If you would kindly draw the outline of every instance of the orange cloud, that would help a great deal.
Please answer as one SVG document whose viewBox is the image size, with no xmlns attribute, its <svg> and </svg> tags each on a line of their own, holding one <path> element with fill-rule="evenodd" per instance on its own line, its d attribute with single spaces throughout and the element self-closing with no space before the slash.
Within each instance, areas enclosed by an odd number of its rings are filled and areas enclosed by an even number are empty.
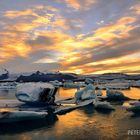
<svg viewBox="0 0 140 140">
<path fill-rule="evenodd" d="M 28 10 L 18 11 L 7 11 L 4 15 L 4 16 L 12 19 L 15 18 L 23 16 L 32 16 L 30 15 L 35 16 L 37 15 L 30 9 L 26 9 Z"/>
<path fill-rule="evenodd" d="M 97 48 L 101 46 L 107 45 L 109 47 L 112 45 L 115 39 L 124 39 L 130 36 L 130 31 L 136 27 L 132 24 L 137 21 L 136 17 L 132 17 L 128 16 L 120 18 L 116 22 L 100 27 L 92 32 L 88 35 L 84 34 L 74 35 L 67 34 L 65 31 L 60 29 L 62 28 L 68 30 L 69 28 L 68 21 L 57 13 L 46 13 L 46 15 L 39 15 L 36 11 L 27 9 L 19 12 L 15 11 L 9 11 L 5 13 L 5 16 L 12 20 L 19 17 L 24 19 L 25 16 L 34 16 L 31 22 L 20 22 L 4 27 L 8 31 L 0 34 L 5 35 L 1 41 L 0 52 L 1 50 L 0 63 L 1 63 L 17 56 L 22 57 L 28 57 L 31 53 L 36 52 L 42 50 L 47 52 L 49 50 L 59 53 L 59 55 L 52 59 L 47 57 L 38 60 L 33 63 L 52 63 L 57 62 L 62 64 L 61 70 L 66 71 L 80 73 L 87 73 L 98 72 L 96 73 L 115 71 L 116 67 L 120 71 L 124 70 L 128 67 L 120 65 L 126 61 L 114 59 L 100 62 L 95 62 L 91 58 L 91 54 L 84 55 L 84 57 L 91 59 L 91 63 L 87 62 L 83 65 L 83 64 L 76 66 L 72 64 L 83 60 L 82 51 L 86 49 Z M 81 9 L 83 3 L 80 2 L 80 0 L 66 0 L 67 4 L 77 10 Z M 91 0 L 87 0 L 86 7 L 90 7 Z M 98 67 L 99 65 L 103 65 L 104 70 Z M 55 11 L 59 12 L 51 7 L 48 9 Z M 41 9 L 45 7 L 40 6 L 36 9 Z M 19 36 L 20 32 L 25 32 L 21 36 Z M 52 30 L 48 30 L 47 27 L 53 28 Z M 138 70 L 139 66 L 138 68 L 135 64 L 135 69 Z M 73 21 L 75 25 L 79 23 L 74 21 Z M 42 29 L 38 29 L 39 27 L 43 27 L 43 31 Z M 116 64 L 116 60 L 118 61 Z"/>
<path fill-rule="evenodd" d="M 120 19 L 116 22 L 116 23 L 102 27 L 94 31 L 94 34 L 88 37 L 84 37 L 84 35 L 80 36 L 78 35 L 74 37 L 72 36 L 59 31 L 35 31 L 34 33 L 35 37 L 31 41 L 33 42 L 37 40 L 38 36 L 41 36 L 46 37 L 52 41 L 52 43 L 46 46 L 46 44 L 42 42 L 41 41 L 41 45 L 36 42 L 32 44 L 30 44 L 30 47 L 26 47 L 26 45 L 29 46 L 29 44 L 24 44 L 26 43 L 24 41 L 28 38 L 32 38 L 29 33 L 26 38 L 22 41 L 18 42 L 16 41 L 16 37 L 11 41 L 7 39 L 7 44 L 9 44 L 8 47 L 5 47 L 5 50 L 12 50 L 12 49 L 19 54 L 19 56 L 23 57 L 27 55 L 32 51 L 37 51 L 42 49 L 45 50 L 53 50 L 61 53 L 62 54 L 60 58 L 57 60 L 62 60 L 64 63 L 64 65 L 69 65 L 81 59 L 81 58 L 80 54 L 74 52 L 75 49 L 79 49 L 90 48 L 101 45 L 108 42 L 113 41 L 113 39 L 118 38 L 122 38 L 128 36 L 129 34 L 128 32 L 134 28 L 134 27 L 129 24 L 136 22 L 136 19 L 132 17 L 124 17 Z M 16 24 L 11 28 L 17 31 L 23 31 L 27 32 L 41 25 L 39 23 L 32 21 L 34 22 L 29 24 L 27 23 L 18 23 Z M 35 50 L 30 49 L 34 46 L 36 45 Z M 5 56 L 7 56 L 6 51 L 1 52 L 5 52 Z M 18 46 L 14 48 L 13 46 Z M 8 57 L 12 56 L 10 55 L 10 53 Z M 23 53 L 20 52 L 24 51 L 23 52 Z M 43 63 L 43 58 L 42 61 Z"/>
<path fill-rule="evenodd" d="M 29 53 L 30 55 L 31 50 L 31 46 L 26 45 L 24 42 L 27 38 L 28 36 L 26 33 L 18 34 L 15 32 L 1 32 L 0 35 L 2 36 L 0 40 L 1 44 L 0 42 L 0 51 L 1 53 L 0 58 L 1 62 L 0 60 L 1 64 L 3 62 L 5 62 L 16 57 L 28 57 Z"/>
<path fill-rule="evenodd" d="M 17 41 L 16 43 L 16 40 L 11 41 L 13 42 L 6 42 L 10 44 L 8 45 L 7 43 L 6 46 L 0 46 L 0 53 L 1 51 L 0 60 L 2 61 L 0 61 L 1 63 L 9 60 L 16 57 L 27 57 L 28 55 L 31 51 L 31 47 L 29 46 L 25 46 L 24 43 L 19 42 Z"/>
<path fill-rule="evenodd" d="M 68 25 L 66 24 L 66 20 L 63 18 L 59 18 L 53 22 L 53 27 L 56 28 L 60 28 L 69 29 Z"/>
<path fill-rule="evenodd" d="M 37 10 L 35 13 L 35 9 L 26 9 L 28 10 L 16 11 L 8 11 L 3 15 L 6 17 L 12 20 L 12 19 L 17 18 L 19 18 L 19 20 L 22 20 L 26 18 L 26 19 L 30 20 L 31 16 L 32 16 L 35 18 L 30 21 L 31 22 L 25 21 L 21 22 L 10 25 L 7 25 L 5 28 L 5 29 L 10 30 L 22 31 L 26 31 L 26 32 L 34 29 L 40 26 L 46 26 L 46 28 L 49 24 L 51 20 L 52 17 L 53 19 L 54 14 L 50 13 L 49 12 L 44 15 L 42 15 L 42 16 L 37 13 Z M 46 10 L 50 9 L 48 10 L 53 10 L 53 11 L 55 10 L 50 7 Z M 41 6 L 42 7 L 37 7 L 37 9 L 40 8 L 45 8 Z"/>
<path fill-rule="evenodd" d="M 137 14 L 140 15 L 140 4 L 136 4 L 138 5 L 135 5 L 129 8 L 131 10 Z"/>
<path fill-rule="evenodd" d="M 15 31 L 13 30 L 18 31 L 22 31 L 26 32 L 34 29 L 35 28 L 39 27 L 40 25 L 41 24 L 31 23 L 18 23 L 16 24 L 7 26 L 7 27 L 4 28 L 8 30 L 12 30 Z"/>
<path fill-rule="evenodd" d="M 126 37 L 130 34 L 128 32 L 134 28 L 136 27 L 133 26 L 129 24 L 131 24 L 135 22 L 136 20 L 136 18 L 132 17 L 123 17 L 116 22 L 116 23 L 108 25 L 104 27 L 102 27 L 98 29 L 95 31 L 94 32 L 93 37 L 88 38 L 88 42 L 90 40 L 95 40 L 95 41 L 99 39 L 102 40 L 106 41 L 106 42 L 111 40 L 115 38 L 121 38 Z"/>
<path fill-rule="evenodd" d="M 139 65 L 140 61 L 140 59 L 133 59 L 133 57 L 131 57 L 130 61 L 126 61 L 128 60 L 128 57 L 121 57 L 123 58 L 113 59 L 104 61 L 94 62 L 78 66 L 73 66 L 69 67 L 68 66 L 66 70 L 65 67 L 62 67 L 62 71 L 67 72 L 76 72 L 76 70 L 79 70 L 78 74 L 98 74 L 114 72 L 127 72 L 134 73 L 132 72 L 136 73 L 133 71 L 139 71 L 140 67 Z M 126 63 L 125 64 L 125 65 L 122 64 Z M 133 66 L 133 70 L 132 68 Z"/>
<path fill-rule="evenodd" d="M 75 9 L 76 10 L 84 9 L 85 10 L 89 9 L 92 4 L 96 2 L 95 0 L 81 0 L 83 1 L 79 0 L 65 0 L 66 4 L 71 7 Z"/>
<path fill-rule="evenodd" d="M 48 45 L 47 44 L 42 44 L 39 49 L 47 49 L 56 51 L 61 53 L 61 57 L 60 57 L 56 60 L 63 63 L 63 65 L 67 66 L 71 65 L 76 62 L 81 60 L 82 58 L 81 54 L 75 52 L 75 49 L 80 49 L 78 50 L 89 48 L 97 47 L 101 45 L 108 44 L 109 46 L 113 44 L 109 44 L 109 43 L 114 41 L 114 39 L 119 38 L 125 38 L 129 36 L 129 31 L 130 31 L 136 27 L 130 25 L 136 21 L 136 19 L 132 17 L 123 17 L 121 18 L 113 24 L 108 25 L 104 27 L 101 27 L 94 31 L 94 34 L 90 34 L 92 35 L 87 37 L 84 35 L 79 35 L 75 36 L 75 37 L 64 33 L 59 31 L 53 31 L 55 32 L 50 31 L 44 32 L 38 32 L 35 40 L 37 40 L 38 36 L 47 37 L 47 39 L 53 40 L 53 43 Z M 41 59 L 40 64 L 42 61 L 42 63 L 46 62 L 45 59 Z M 92 57 L 89 54 L 85 56 L 88 58 L 89 56 L 89 58 Z M 40 45 L 36 43 L 38 42 L 35 42 L 38 47 Z M 52 34 L 52 36 L 49 35 Z"/>
</svg>

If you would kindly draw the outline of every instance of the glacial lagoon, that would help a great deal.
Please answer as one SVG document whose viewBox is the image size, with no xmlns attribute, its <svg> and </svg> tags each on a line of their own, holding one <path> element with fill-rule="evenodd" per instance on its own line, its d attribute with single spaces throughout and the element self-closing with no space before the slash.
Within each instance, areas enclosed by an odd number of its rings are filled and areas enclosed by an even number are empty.
<svg viewBox="0 0 140 140">
<path fill-rule="evenodd" d="M 128 104 L 128 102 L 112 102 L 111 104 L 114 106 L 116 110 L 111 112 L 99 111 L 95 110 L 93 106 L 91 105 L 72 111 L 63 115 L 59 115 L 51 117 L 46 120 L 35 121 L 31 121 L 22 123 L 4 124 L 0 125 L 0 140 L 16 140 L 14 139 L 21 140 L 63 140 L 67 139 L 68 140 L 86 140 L 94 140 L 98 139 L 111 140 L 124 139 L 135 140 L 140 139 L 140 135 L 134 135 L 129 133 L 129 131 L 134 130 L 140 130 L 140 115 L 134 115 L 133 113 L 126 111 L 126 109 L 122 106 Z M 5 99 L 11 100 L 15 99 L 15 90 L 0 90 L 0 101 L 4 100 Z M 140 89 L 138 88 L 131 88 L 131 90 L 123 90 L 123 93 L 127 96 L 134 99 L 140 99 Z M 73 96 L 76 90 L 77 89 L 66 89 L 60 88 L 59 92 L 57 96 L 62 97 L 69 97 Z M 104 89 L 103 93 L 105 96 L 105 91 Z M 5 108 L 1 108 L 1 110 L 3 109 Z"/>
</svg>

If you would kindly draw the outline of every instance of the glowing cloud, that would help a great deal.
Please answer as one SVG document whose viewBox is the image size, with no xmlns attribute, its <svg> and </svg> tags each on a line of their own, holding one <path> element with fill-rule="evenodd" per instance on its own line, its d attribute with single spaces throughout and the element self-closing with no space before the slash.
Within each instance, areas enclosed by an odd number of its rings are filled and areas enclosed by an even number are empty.
<svg viewBox="0 0 140 140">
<path fill-rule="evenodd" d="M 65 0 L 66 4 L 71 7 L 75 9 L 76 10 L 84 9 L 85 10 L 89 9 L 92 4 L 96 2 L 95 0 Z"/>
<path fill-rule="evenodd" d="M 66 72 L 74 72 L 79 74 L 111 72 L 137 72 L 140 68 L 138 63 L 140 62 L 138 57 L 140 52 L 139 43 L 140 28 L 139 23 L 140 19 L 139 4 L 133 1 L 131 5 L 127 5 L 127 0 L 122 1 L 122 4 L 126 6 L 121 8 L 117 1 L 112 1 L 105 7 L 106 2 L 94 0 L 67 0 L 63 1 L 57 0 L 59 1 L 45 1 L 41 2 L 31 1 L 32 2 L 25 1 L 21 1 L 18 8 L 10 7 L 2 7 L 0 14 L 1 21 L 0 22 L 0 53 L 1 51 L 0 60 L 1 66 L 6 66 L 14 71 L 19 70 L 19 66 L 12 67 L 13 62 L 16 63 L 16 58 L 21 58 L 24 65 L 22 66 L 24 71 L 31 69 L 39 68 L 44 69 L 44 65 L 51 66 L 52 70 L 53 68 L 58 69 L 58 63 L 59 65 L 59 70 Z M 113 7 L 117 7 L 118 12 L 117 14 Z M 30 66 L 29 69 L 25 67 L 25 61 L 28 66 Z M 13 6 L 17 4 L 13 2 Z M 26 61 L 30 59 L 30 63 Z M 130 69 L 133 65 L 133 70 Z M 16 2 L 18 0 L 12 0 Z"/>
</svg>

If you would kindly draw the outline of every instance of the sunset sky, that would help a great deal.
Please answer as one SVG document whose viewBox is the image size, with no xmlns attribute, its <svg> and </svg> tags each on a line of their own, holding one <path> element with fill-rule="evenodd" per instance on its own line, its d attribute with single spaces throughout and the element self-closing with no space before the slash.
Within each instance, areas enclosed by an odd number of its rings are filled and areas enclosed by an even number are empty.
<svg viewBox="0 0 140 140">
<path fill-rule="evenodd" d="M 7 68 L 11 73 L 26 72 L 30 72 L 38 70 L 43 71 L 52 71 L 73 72 L 79 74 L 93 74 L 113 72 L 136 73 L 140 73 L 140 0 L 0 0 L 0 68 Z"/>
</svg>

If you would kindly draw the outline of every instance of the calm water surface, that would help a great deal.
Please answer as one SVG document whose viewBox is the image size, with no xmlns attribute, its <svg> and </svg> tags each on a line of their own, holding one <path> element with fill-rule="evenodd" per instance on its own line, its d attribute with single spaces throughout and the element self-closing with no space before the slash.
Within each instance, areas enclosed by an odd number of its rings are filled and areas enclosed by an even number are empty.
<svg viewBox="0 0 140 140">
<path fill-rule="evenodd" d="M 121 106 L 125 103 L 119 102 L 115 103 L 111 103 L 115 106 L 116 110 L 112 112 L 102 112 L 94 110 L 93 106 L 92 105 L 79 109 L 73 111 L 64 115 L 61 115 L 56 117 L 48 118 L 47 122 L 45 120 L 33 122 L 21 123 L 6 125 L 0 125 L 0 140 L 66 140 L 99 140 L 107 140 L 124 140 L 135 140 L 140 139 L 140 136 L 132 136 L 128 135 L 128 130 L 136 129 L 134 130 L 140 130 L 140 116 L 133 115 L 131 112 L 128 112 Z M 140 99 L 140 89 L 136 88 L 132 88 L 131 90 L 127 90 L 123 91 L 125 94 L 127 96 L 134 99 Z M 15 98 L 14 94 L 15 90 L 0 91 L 0 92 L 0 100 L 7 99 L 13 99 Z M 65 89 L 60 89 L 59 94 L 58 96 L 65 97 L 69 97 L 73 96 L 76 90 L 75 89 L 63 90 Z M 105 91 L 102 92 L 105 94 Z"/>
</svg>

